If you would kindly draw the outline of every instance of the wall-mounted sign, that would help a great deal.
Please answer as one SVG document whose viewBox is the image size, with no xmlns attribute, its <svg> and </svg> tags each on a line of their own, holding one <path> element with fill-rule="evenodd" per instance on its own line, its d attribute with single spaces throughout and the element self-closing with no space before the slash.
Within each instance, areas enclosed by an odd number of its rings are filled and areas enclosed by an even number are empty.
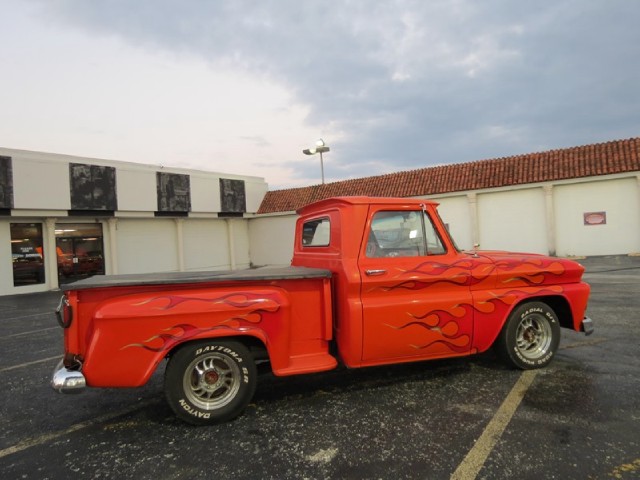
<svg viewBox="0 0 640 480">
<path fill-rule="evenodd" d="M 606 225 L 606 212 L 602 211 L 603 212 L 586 212 L 582 215 L 584 215 L 584 225 L 588 226 L 599 225 Z"/>
</svg>

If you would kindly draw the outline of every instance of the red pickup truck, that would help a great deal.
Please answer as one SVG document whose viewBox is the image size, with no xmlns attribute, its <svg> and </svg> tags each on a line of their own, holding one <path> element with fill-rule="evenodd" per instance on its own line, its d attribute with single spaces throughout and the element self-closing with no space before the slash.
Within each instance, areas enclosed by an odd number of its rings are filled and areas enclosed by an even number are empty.
<svg viewBox="0 0 640 480">
<path fill-rule="evenodd" d="M 573 261 L 531 254 L 458 250 L 438 215 L 435 202 L 416 199 L 341 197 L 318 202 L 298 210 L 292 266 L 225 272 L 167 273 L 148 275 L 97 276 L 64 286 L 64 295 L 57 310 L 58 321 L 64 329 L 64 356 L 53 375 L 52 387 L 65 394 L 90 387 L 136 387 L 145 384 L 163 360 L 167 360 L 164 383 L 166 399 L 178 417 L 192 424 L 210 424 L 229 420 L 241 414 L 255 393 L 258 363 L 267 363 L 277 377 L 330 370 L 340 362 L 351 368 L 464 356 L 495 349 L 506 362 L 520 369 L 542 368 L 552 360 L 560 341 L 560 326 L 590 334 L 594 324 L 585 315 L 590 287 L 581 281 L 584 268 Z"/>
</svg>

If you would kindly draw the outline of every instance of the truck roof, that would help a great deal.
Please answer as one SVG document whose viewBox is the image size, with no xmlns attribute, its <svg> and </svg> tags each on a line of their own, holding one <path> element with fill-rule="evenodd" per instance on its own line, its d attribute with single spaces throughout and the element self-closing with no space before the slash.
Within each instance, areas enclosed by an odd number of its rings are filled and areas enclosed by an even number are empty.
<svg viewBox="0 0 640 480">
<path fill-rule="evenodd" d="M 310 211 L 323 209 L 335 204 L 362 205 L 367 205 L 374 204 L 378 205 L 382 204 L 389 205 L 413 205 L 430 204 L 436 206 L 439 204 L 431 200 L 415 198 L 382 197 L 360 196 L 342 196 L 340 197 L 332 197 L 309 204 L 297 210 L 297 214 L 304 214 Z"/>
</svg>

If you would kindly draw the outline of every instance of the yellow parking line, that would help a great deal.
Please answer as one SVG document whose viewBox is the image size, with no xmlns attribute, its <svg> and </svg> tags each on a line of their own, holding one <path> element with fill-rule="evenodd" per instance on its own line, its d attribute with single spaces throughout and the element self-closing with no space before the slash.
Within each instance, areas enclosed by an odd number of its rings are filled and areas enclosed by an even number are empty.
<svg viewBox="0 0 640 480">
<path fill-rule="evenodd" d="M 56 329 L 60 330 L 62 329 L 58 326 L 52 326 L 54 327 L 49 327 L 41 329 L 24 332 L 13 334 L 8 335 L 0 336 L 0 340 L 12 338 L 22 336 L 40 333 L 43 332 L 52 330 L 56 330 Z"/>
<path fill-rule="evenodd" d="M 75 424 L 64 430 L 45 434 L 24 440 L 13 446 L 0 450 L 0 458 L 25 450 L 32 447 L 44 444 L 48 442 L 85 428 L 97 425 L 138 410 L 153 403 L 151 400 L 139 402 L 132 406 L 113 413 L 103 415 L 94 419 Z"/>
<path fill-rule="evenodd" d="M 589 340 L 576 342 L 576 343 L 564 345 L 560 347 L 560 350 L 565 349 L 569 349 L 576 348 L 584 346 L 591 346 L 606 342 L 609 339 L 603 338 L 599 338 L 597 339 Z"/>
<path fill-rule="evenodd" d="M 450 478 L 453 480 L 470 480 L 475 479 L 507 426 L 537 374 L 537 370 L 524 371 L 491 420 L 487 425 L 479 438 L 460 464 Z"/>
<path fill-rule="evenodd" d="M 62 359 L 62 354 L 54 356 L 39 360 L 28 362 L 21 364 L 8 367 L 0 368 L 0 373 L 21 368 L 29 366 L 40 363 L 48 362 L 57 359 Z"/>
</svg>

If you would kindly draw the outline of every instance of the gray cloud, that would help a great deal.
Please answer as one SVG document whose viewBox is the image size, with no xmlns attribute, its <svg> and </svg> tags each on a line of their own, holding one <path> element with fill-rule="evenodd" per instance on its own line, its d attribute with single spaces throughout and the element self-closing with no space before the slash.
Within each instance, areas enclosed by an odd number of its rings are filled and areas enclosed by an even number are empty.
<svg viewBox="0 0 640 480">
<path fill-rule="evenodd" d="M 143 48 L 164 50 L 200 56 L 215 65 L 229 65 L 270 81 L 275 80 L 292 91 L 297 100 L 310 106 L 309 123 L 331 126 L 345 134 L 343 139 L 331 143 L 334 165 L 327 161 L 327 178 L 334 179 L 368 175 L 435 164 L 482 159 L 630 137 L 640 135 L 640 98 L 637 87 L 640 83 L 640 3 L 627 1 L 563 0 L 534 2 L 451 0 L 429 1 L 364 1 L 273 0 L 253 1 L 155 0 L 88 2 L 80 0 L 42 1 L 46 15 L 96 34 L 115 35 Z M 299 174 L 315 176 L 313 163 Z"/>
</svg>

